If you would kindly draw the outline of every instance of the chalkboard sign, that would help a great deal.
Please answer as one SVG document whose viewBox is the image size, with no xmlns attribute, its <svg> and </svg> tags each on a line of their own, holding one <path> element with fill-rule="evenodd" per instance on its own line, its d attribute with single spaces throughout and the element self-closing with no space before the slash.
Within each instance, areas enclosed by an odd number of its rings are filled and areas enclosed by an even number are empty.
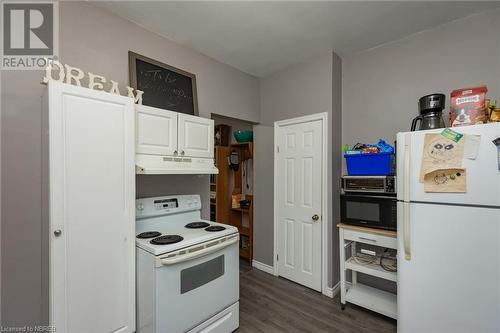
<svg viewBox="0 0 500 333">
<path fill-rule="evenodd" d="M 198 115 L 198 111 L 196 91 L 196 80 L 195 75 L 179 69 L 129 51 L 130 86 L 144 92 L 143 97 L 143 105 L 155 107 L 177 112 L 194 115 Z"/>
</svg>

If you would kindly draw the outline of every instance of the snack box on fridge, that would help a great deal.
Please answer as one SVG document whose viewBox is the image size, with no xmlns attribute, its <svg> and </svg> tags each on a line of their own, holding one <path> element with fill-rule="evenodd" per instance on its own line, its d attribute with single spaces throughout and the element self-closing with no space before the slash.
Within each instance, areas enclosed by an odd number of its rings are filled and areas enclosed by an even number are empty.
<svg viewBox="0 0 500 333">
<path fill-rule="evenodd" d="M 460 89 L 455 90 L 451 93 L 450 110 L 450 122 L 452 127 L 462 126 L 483 123 L 487 122 L 487 118 L 485 104 L 485 99 L 487 90 L 487 86 L 480 86 L 480 87 Z"/>
</svg>

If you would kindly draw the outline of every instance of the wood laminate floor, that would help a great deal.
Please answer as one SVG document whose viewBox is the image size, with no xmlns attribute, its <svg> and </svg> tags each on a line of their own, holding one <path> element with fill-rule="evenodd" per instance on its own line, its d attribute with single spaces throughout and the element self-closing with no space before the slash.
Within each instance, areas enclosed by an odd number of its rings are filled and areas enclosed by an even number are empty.
<svg viewBox="0 0 500 333">
<path fill-rule="evenodd" d="M 279 278 L 256 269 L 252 269 L 246 262 L 241 261 L 240 266 L 240 327 L 236 332 L 240 333 L 255 332 L 262 332 L 266 333 L 275 332 L 309 332 L 313 333 L 326 332 L 343 332 L 347 333 L 356 332 L 376 333 L 381 332 L 396 332 L 396 321 L 365 309 L 348 304 L 345 310 L 341 310 L 338 296 L 332 299 L 310 289 L 294 283 L 283 278 Z"/>
</svg>

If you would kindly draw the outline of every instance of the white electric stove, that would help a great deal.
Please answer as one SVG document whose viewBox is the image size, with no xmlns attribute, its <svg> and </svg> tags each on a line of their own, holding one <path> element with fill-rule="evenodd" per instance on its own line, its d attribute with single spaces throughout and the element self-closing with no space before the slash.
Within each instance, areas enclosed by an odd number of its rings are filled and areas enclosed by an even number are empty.
<svg viewBox="0 0 500 333">
<path fill-rule="evenodd" d="M 239 327 L 239 258 L 238 249 L 239 235 L 236 227 L 200 219 L 201 201 L 199 195 L 177 195 L 136 200 L 137 314 L 137 332 L 173 333 L 192 332 L 228 333 Z"/>
</svg>

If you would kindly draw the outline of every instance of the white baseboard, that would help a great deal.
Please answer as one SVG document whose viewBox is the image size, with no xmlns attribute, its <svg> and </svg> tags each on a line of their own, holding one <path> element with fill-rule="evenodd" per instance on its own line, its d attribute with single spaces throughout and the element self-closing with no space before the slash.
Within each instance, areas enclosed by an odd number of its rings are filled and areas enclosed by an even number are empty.
<svg viewBox="0 0 500 333">
<path fill-rule="evenodd" d="M 252 266 L 255 268 L 270 274 L 274 275 L 274 270 L 273 266 L 268 265 L 255 260 L 252 260 Z"/>
<path fill-rule="evenodd" d="M 268 265 L 255 260 L 252 260 L 252 265 L 253 267 L 269 274 L 274 275 L 274 270 L 273 266 Z M 332 287 L 327 287 L 327 289 L 322 294 L 326 296 L 332 298 L 336 296 L 340 289 L 340 282 L 339 282 Z"/>
<path fill-rule="evenodd" d="M 323 292 L 323 296 L 324 295 L 331 298 L 335 297 L 338 292 L 339 292 L 340 282 L 337 283 L 337 284 L 332 287 L 327 287 L 327 289 Z"/>
</svg>

